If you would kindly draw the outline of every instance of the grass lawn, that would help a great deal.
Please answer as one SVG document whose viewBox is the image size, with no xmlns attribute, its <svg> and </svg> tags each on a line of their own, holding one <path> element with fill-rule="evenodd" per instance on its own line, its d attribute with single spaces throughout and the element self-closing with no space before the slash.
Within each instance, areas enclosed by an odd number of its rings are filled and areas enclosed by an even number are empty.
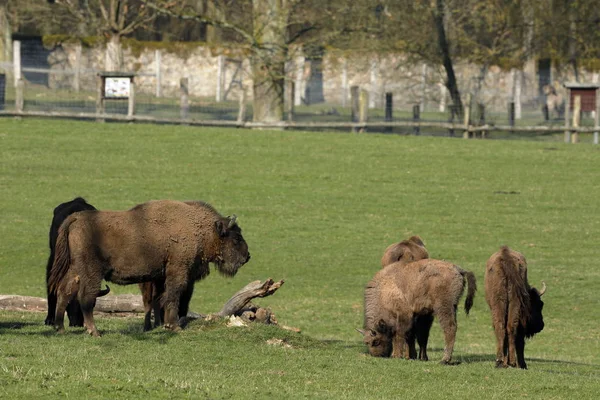
<svg viewBox="0 0 600 400">
<path fill-rule="evenodd" d="M 160 329 L 143 334 L 141 318 L 95 318 L 103 338 L 92 338 L 73 328 L 60 337 L 43 324 L 44 314 L 0 311 L 0 398 L 285 398 L 427 398 L 493 398 L 595 399 L 600 389 L 600 350 L 598 241 L 600 237 L 599 198 L 600 147 L 588 144 L 568 145 L 558 142 L 474 140 L 390 135 L 249 130 L 2 118 L 0 124 L 0 294 L 43 296 L 49 227 L 54 206 L 80 195 L 100 209 L 122 210 L 152 199 L 206 200 L 224 215 L 236 214 L 253 257 L 232 280 L 215 273 L 197 283 L 190 309 L 202 313 L 216 312 L 232 294 L 251 280 L 284 279 L 286 283 L 272 296 L 256 302 L 273 310 L 280 323 L 301 328 L 300 335 L 269 326 L 227 328 L 224 322 L 196 321 L 178 335 Z M 468 319 L 460 308 L 454 357 L 459 366 L 439 366 L 444 342 L 438 324 L 433 324 L 428 362 L 369 358 L 355 329 L 362 326 L 364 285 L 376 273 L 383 250 L 391 243 L 415 234 L 422 236 L 432 257 L 449 260 L 476 274 L 480 288 Z M 483 297 L 484 261 L 504 243 L 524 253 L 529 262 L 529 282 L 537 287 L 547 282 L 544 313 L 546 328 L 525 346 L 529 371 L 493 369 L 495 348 L 490 315 Z M 137 293 L 137 286 L 112 286 L 112 293 Z"/>
</svg>

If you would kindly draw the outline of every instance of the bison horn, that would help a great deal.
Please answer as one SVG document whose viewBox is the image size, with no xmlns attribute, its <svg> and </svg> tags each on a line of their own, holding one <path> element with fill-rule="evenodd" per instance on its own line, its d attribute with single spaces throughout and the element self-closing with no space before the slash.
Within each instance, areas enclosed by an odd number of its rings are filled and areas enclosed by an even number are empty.
<svg viewBox="0 0 600 400">
<path fill-rule="evenodd" d="M 237 217 L 234 213 L 230 219 L 228 226 L 228 229 L 232 228 L 236 221 Z"/>
<path fill-rule="evenodd" d="M 364 336 L 365 335 L 365 331 L 357 328 L 355 328 L 357 332 L 358 332 L 362 335 Z"/>
<path fill-rule="evenodd" d="M 542 287 L 540 291 L 539 292 L 540 297 L 543 296 L 546 291 L 547 287 L 545 283 L 546 282 L 542 282 Z"/>
</svg>

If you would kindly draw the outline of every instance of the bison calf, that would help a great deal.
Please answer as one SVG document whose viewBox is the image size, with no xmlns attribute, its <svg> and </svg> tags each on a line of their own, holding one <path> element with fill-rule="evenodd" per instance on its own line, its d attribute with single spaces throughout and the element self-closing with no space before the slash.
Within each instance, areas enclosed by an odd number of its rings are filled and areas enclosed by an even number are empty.
<svg viewBox="0 0 600 400">
<path fill-rule="evenodd" d="M 524 255 L 504 245 L 500 250 L 492 255 L 487 262 L 485 273 L 485 292 L 486 301 L 491 311 L 493 326 L 496 338 L 496 367 L 514 367 L 518 366 L 523 369 L 527 369 L 524 354 L 525 339 L 529 338 L 542 331 L 544 327 L 542 312 L 544 304 L 540 297 L 547 291 L 544 282 L 541 291 L 529 286 L 527 279 L 527 263 Z"/>
<path fill-rule="evenodd" d="M 467 314 L 472 306 L 476 288 L 475 275 L 451 263 L 438 260 L 425 259 L 404 265 L 400 263 L 390 264 L 379 271 L 367 285 L 365 291 L 365 320 L 364 341 L 371 355 L 383 357 L 402 357 L 407 332 L 413 327 L 416 316 L 434 314 L 437 318 L 444 333 L 445 347 L 441 364 L 447 364 L 451 361 L 457 329 L 456 319 L 457 305 L 467 283 L 468 290 L 464 308 Z"/>
<path fill-rule="evenodd" d="M 387 247 L 381 260 L 382 267 L 397 262 L 404 264 L 429 258 L 429 256 L 422 239 L 418 236 L 413 236 L 408 239 L 391 245 Z M 419 344 L 419 351 L 418 358 L 423 361 L 428 361 L 427 350 L 427 345 L 430 331 L 434 318 L 432 314 L 416 315 L 412 328 L 407 333 L 405 338 L 408 348 L 404 353 L 405 357 L 411 359 L 416 359 L 417 355 L 415 341 Z"/>
</svg>

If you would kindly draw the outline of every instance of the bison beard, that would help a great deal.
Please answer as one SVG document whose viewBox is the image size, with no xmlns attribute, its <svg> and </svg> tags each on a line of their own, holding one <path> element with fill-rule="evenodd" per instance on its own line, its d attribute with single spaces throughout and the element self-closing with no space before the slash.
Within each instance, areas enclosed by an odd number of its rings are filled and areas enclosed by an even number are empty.
<svg viewBox="0 0 600 400">
<path fill-rule="evenodd" d="M 457 328 L 456 321 L 457 305 L 466 285 L 469 285 L 465 303 L 465 310 L 468 315 L 476 290 L 476 283 L 474 274 L 450 263 L 438 260 L 425 259 L 404 265 L 397 263 L 391 264 L 379 271 L 365 288 L 365 322 L 364 341 L 372 356 L 381 356 L 402 357 L 407 332 L 412 328 L 416 316 L 436 314 L 444 333 L 445 347 L 441 364 L 449 364 L 452 357 Z"/>
<path fill-rule="evenodd" d="M 82 197 L 78 197 L 68 202 L 62 203 L 55 208 L 53 212 L 53 217 L 49 233 L 49 239 L 50 255 L 48 259 L 46 271 L 47 302 L 48 306 L 47 315 L 45 322 L 46 325 L 54 325 L 57 297 L 56 293 L 50 290 L 49 285 L 50 274 L 54 263 L 56 241 L 57 241 L 59 227 L 67 217 L 76 212 L 90 210 L 96 210 L 96 208 L 87 202 Z M 68 305 L 66 310 L 69 321 L 69 326 L 79 327 L 83 325 L 83 315 L 80 308 L 79 303 L 75 298 Z M 107 285 L 107 289 L 100 291 L 98 297 L 108 294 L 110 290 Z"/>
<path fill-rule="evenodd" d="M 84 325 L 90 334 L 99 336 L 93 320 L 93 311 L 98 287 L 102 279 L 122 284 L 164 281 L 162 300 L 164 305 L 165 327 L 174 330 L 180 329 L 178 318 L 180 300 L 196 279 L 201 279 L 209 274 L 209 263 L 213 262 L 226 275 L 233 276 L 238 269 L 250 259 L 247 245 L 236 222 L 227 217 L 223 217 L 211 206 L 202 202 L 182 202 L 163 200 L 141 204 L 127 211 L 86 211 L 71 216 L 61 225 L 56 245 L 55 263 L 49 278 L 50 289 L 58 294 L 55 328 L 60 332 L 64 331 L 63 319 L 60 312 L 75 294 L 78 298 L 84 315 Z M 77 279 L 77 291 L 69 290 Z"/>
<path fill-rule="evenodd" d="M 539 333 L 544 327 L 542 312 L 544 304 L 540 297 L 545 293 L 546 287 L 544 283 L 541 291 L 531 287 L 527 281 L 527 262 L 522 254 L 507 247 L 503 246 L 500 250 L 492 255 L 488 260 L 486 265 L 485 276 L 486 301 L 492 314 L 492 321 L 496 339 L 496 367 L 519 367 L 523 369 L 528 369 L 524 356 L 525 339 Z"/>
<path fill-rule="evenodd" d="M 411 262 L 429 258 L 429 255 L 425 247 L 422 239 L 418 236 L 413 236 L 408 239 L 391 245 L 387 247 L 381 260 L 382 268 L 390 264 L 399 262 L 403 264 L 407 264 Z M 404 353 L 406 358 L 413 359 L 417 359 L 417 354 L 415 344 L 415 340 L 419 345 L 419 350 L 418 359 L 424 361 L 428 361 L 427 351 L 426 350 L 431 326 L 433 322 L 433 314 L 424 314 L 415 316 L 412 327 L 407 333 L 405 338 L 408 349 Z"/>
</svg>

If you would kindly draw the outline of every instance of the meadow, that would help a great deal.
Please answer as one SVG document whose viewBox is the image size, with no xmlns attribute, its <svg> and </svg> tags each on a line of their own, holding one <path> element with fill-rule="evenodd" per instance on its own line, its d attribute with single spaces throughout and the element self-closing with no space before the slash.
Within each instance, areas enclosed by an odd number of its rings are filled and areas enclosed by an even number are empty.
<svg viewBox="0 0 600 400">
<path fill-rule="evenodd" d="M 144 334 L 142 317 L 122 318 L 96 317 L 102 338 L 87 337 L 82 328 L 69 328 L 64 336 L 43 325 L 45 313 L 0 311 L 0 398 L 156 398 L 259 399 L 263 398 L 360 399 L 403 398 L 453 399 L 462 398 L 507 399 L 511 398 L 578 399 L 597 398 L 600 387 L 600 272 L 598 268 L 600 147 L 588 144 L 570 145 L 551 141 L 469 140 L 421 136 L 232 129 L 0 118 L 0 293 L 45 297 L 45 267 L 48 255 L 48 232 L 54 206 L 80 195 L 100 209 L 123 210 L 152 199 L 205 200 L 224 215 L 236 214 L 253 258 L 231 280 L 214 272 L 196 284 L 190 310 L 201 313 L 216 312 L 236 290 L 253 280 L 282 279 L 286 282 L 273 296 L 255 301 L 272 309 L 280 324 L 298 327 L 301 334 L 266 325 L 230 328 L 222 321 L 194 321 L 178 335 L 161 329 Z M 364 286 L 380 267 L 380 258 L 386 246 L 415 234 L 421 235 L 432 258 L 449 260 L 475 273 L 480 287 L 469 317 L 460 307 L 454 366 L 440 366 L 443 344 L 440 327 L 434 322 L 429 343 L 429 362 L 371 358 L 354 328 L 362 327 Z M 489 311 L 484 299 L 483 276 L 486 259 L 504 243 L 525 254 L 529 263 L 529 282 L 536 287 L 547 284 L 544 313 L 546 328 L 524 348 L 529 370 L 494 369 L 495 347 Z M 137 293 L 137 286 L 112 286 L 112 293 Z"/>
</svg>

